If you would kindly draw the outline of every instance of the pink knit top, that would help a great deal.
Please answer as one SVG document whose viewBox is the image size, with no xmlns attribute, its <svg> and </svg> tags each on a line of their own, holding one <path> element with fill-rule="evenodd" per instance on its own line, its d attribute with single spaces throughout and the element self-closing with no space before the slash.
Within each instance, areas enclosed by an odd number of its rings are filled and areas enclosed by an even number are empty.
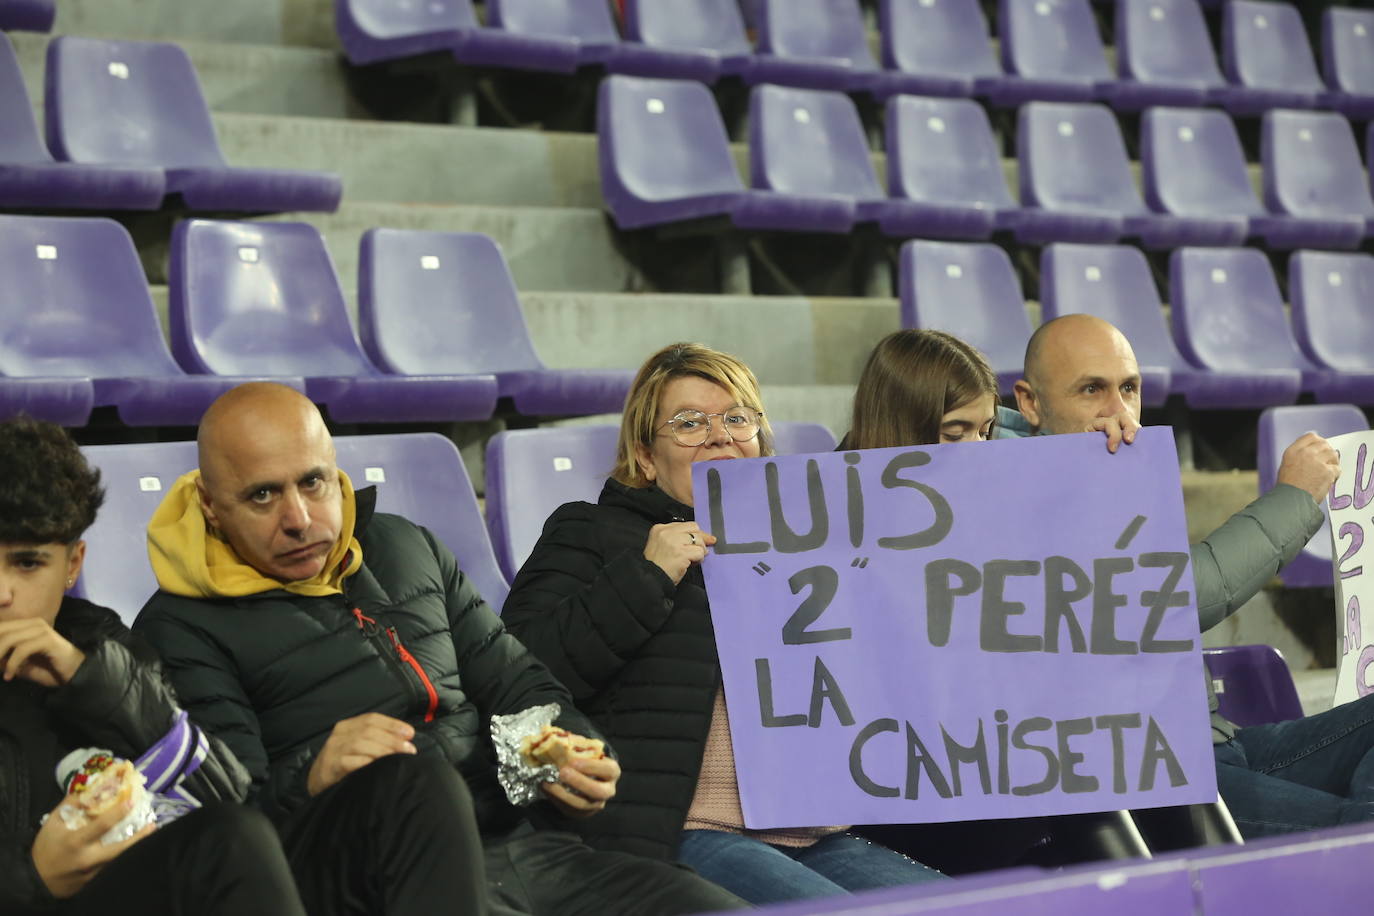
<svg viewBox="0 0 1374 916">
<path fill-rule="evenodd" d="M 824 836 L 845 831 L 845 826 L 790 828 L 767 830 L 752 830 L 744 826 L 727 711 L 723 691 L 718 689 L 696 789 L 684 826 L 685 830 L 705 829 L 739 834 L 770 844 L 793 847 L 809 847 Z"/>
</svg>

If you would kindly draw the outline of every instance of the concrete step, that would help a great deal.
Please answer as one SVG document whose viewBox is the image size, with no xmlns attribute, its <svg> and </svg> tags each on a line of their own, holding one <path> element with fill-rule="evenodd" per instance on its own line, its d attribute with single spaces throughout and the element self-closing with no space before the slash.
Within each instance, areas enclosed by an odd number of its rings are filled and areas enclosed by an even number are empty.
<svg viewBox="0 0 1374 916">
<path fill-rule="evenodd" d="M 57 4 L 56 33 L 160 41 L 201 40 L 332 49 L 337 47 L 332 0 L 238 0 L 234 2 L 211 2 L 207 0 L 61 0 Z"/>
<path fill-rule="evenodd" d="M 505 205 L 603 207 L 595 135 L 546 131 L 271 116 L 225 112 L 214 116 L 225 153 L 234 164 L 333 169 L 345 176 L 345 195 L 354 199 L 498 204 Z M 731 146 L 741 178 L 748 182 L 748 150 L 739 142 Z M 1009 188 L 1019 188 L 1019 165 L 1014 158 L 1003 159 L 1003 172 Z M 886 153 L 874 152 L 870 157 L 880 185 L 886 188 Z M 1256 164 L 1248 168 L 1257 195 L 1262 193 L 1262 172 Z M 1131 163 L 1137 187 L 1141 182 L 1139 163 Z M 302 149 L 311 151 L 308 159 L 299 155 Z"/>
<path fill-rule="evenodd" d="M 1296 670 L 1292 672 L 1304 713 L 1309 716 L 1331 709 L 1337 673 L 1336 668 L 1313 668 L 1304 670 Z"/>
<path fill-rule="evenodd" d="M 595 138 L 589 135 L 318 118 L 278 117 L 257 114 L 217 113 L 213 118 L 226 158 L 233 165 L 325 169 L 342 174 L 347 201 L 515 206 L 602 208 Z"/>
</svg>

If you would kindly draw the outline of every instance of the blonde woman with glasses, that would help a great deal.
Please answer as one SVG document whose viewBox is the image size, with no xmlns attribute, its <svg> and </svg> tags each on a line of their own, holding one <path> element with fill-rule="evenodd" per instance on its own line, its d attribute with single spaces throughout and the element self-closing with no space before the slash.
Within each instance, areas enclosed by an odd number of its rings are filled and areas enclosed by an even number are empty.
<svg viewBox="0 0 1374 916">
<path fill-rule="evenodd" d="M 744 826 L 710 611 L 700 566 L 715 540 L 695 522 L 691 472 L 696 462 L 772 455 L 772 439 L 754 374 L 737 358 L 694 343 L 668 346 L 651 357 L 637 373 L 624 410 L 615 465 L 596 505 L 572 502 L 555 511 L 516 579 L 502 615 L 505 623 L 556 675 L 620 753 L 623 773 L 615 800 L 597 817 L 579 825 L 593 846 L 683 862 L 753 904 L 818 897 L 942 878 L 938 872 L 836 826 L 752 831 Z"/>
</svg>

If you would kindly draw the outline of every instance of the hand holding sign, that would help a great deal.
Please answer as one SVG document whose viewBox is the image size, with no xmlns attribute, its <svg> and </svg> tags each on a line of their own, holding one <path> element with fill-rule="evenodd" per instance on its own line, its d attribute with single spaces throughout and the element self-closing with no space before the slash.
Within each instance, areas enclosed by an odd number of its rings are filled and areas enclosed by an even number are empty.
<svg viewBox="0 0 1374 916">
<path fill-rule="evenodd" d="M 1320 503 L 1337 479 L 1341 469 L 1341 459 L 1335 448 L 1325 439 L 1314 432 L 1308 432 L 1285 449 L 1277 475 L 1277 483 L 1291 485 L 1309 492 L 1315 501 Z"/>
<path fill-rule="evenodd" d="M 1114 416 L 1094 418 L 1085 431 L 1090 432 L 1100 432 L 1105 434 L 1107 438 L 1107 448 L 1109 452 L 1114 454 L 1123 441 L 1127 444 L 1133 443 L 1140 428 L 1139 422 L 1131 411 L 1126 410 Z"/>
<path fill-rule="evenodd" d="M 716 542 L 715 537 L 701 530 L 695 522 L 675 522 L 652 526 L 644 551 L 645 558 L 660 567 L 675 585 L 680 583 L 691 564 L 700 562 L 706 556 L 707 548 Z"/>
</svg>

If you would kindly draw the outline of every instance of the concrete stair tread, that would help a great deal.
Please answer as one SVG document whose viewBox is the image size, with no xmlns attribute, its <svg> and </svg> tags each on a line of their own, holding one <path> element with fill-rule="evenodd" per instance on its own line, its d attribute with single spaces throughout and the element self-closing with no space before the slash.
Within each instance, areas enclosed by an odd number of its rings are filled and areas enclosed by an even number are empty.
<svg viewBox="0 0 1374 916">
<path fill-rule="evenodd" d="M 189 2 L 184 0 L 61 0 L 57 4 L 56 33 L 162 41 L 206 39 L 227 42 L 336 49 L 338 44 L 334 24 L 332 0 L 252 0 L 248 2 L 220 3 Z"/>
</svg>

